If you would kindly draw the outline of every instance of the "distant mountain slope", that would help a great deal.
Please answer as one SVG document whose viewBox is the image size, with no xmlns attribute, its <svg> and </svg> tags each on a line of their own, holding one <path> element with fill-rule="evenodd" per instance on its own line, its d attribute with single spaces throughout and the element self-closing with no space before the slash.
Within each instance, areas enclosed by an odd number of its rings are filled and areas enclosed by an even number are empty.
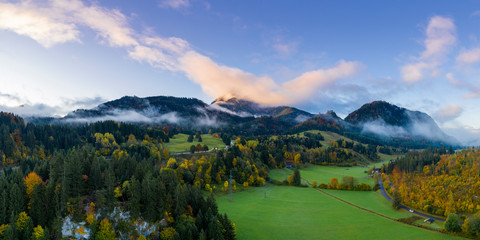
<svg viewBox="0 0 480 240">
<path fill-rule="evenodd" d="M 315 130 L 332 131 L 338 133 L 346 132 L 345 131 L 350 128 L 349 124 L 348 124 L 342 119 L 338 117 L 334 111 L 330 110 L 324 114 L 320 113 L 305 121 L 299 124 L 292 128 L 292 132 L 300 132 L 310 130 Z"/>
<path fill-rule="evenodd" d="M 430 116 L 424 113 L 399 107 L 383 101 L 377 101 L 366 104 L 357 110 L 351 113 L 343 120 L 333 111 L 315 115 L 293 107 L 284 106 L 266 107 L 251 101 L 234 98 L 218 98 L 209 105 L 200 100 L 193 98 L 182 98 L 163 96 L 141 98 L 134 96 L 126 96 L 121 98 L 101 104 L 92 109 L 79 109 L 62 118 L 33 118 L 28 121 L 41 124 L 52 123 L 80 123 L 113 120 L 119 122 L 126 122 L 156 124 L 171 124 L 184 128 L 219 128 L 232 134 L 242 134 L 266 135 L 271 134 L 294 133 L 310 130 L 322 130 L 335 132 L 364 143 L 370 143 L 380 145 L 386 144 L 416 148 L 422 148 L 435 145 L 456 144 L 456 140 L 444 133 Z"/>
<path fill-rule="evenodd" d="M 257 117 L 264 116 L 268 116 L 280 119 L 287 122 L 298 123 L 302 122 L 310 118 L 314 115 L 305 111 L 293 107 L 283 106 L 278 106 L 274 107 L 262 106 L 254 102 L 242 99 L 240 99 L 233 97 L 235 98 L 224 99 L 226 98 L 218 98 L 212 102 L 211 106 L 217 106 L 226 111 L 241 116 L 252 116 Z"/>
<path fill-rule="evenodd" d="M 167 123 L 183 125 L 191 127 L 200 126 L 217 126 L 244 121 L 241 117 L 213 108 L 200 100 L 193 98 L 181 98 L 166 96 L 161 96 L 141 98 L 134 96 L 126 96 L 119 99 L 111 101 L 101 104 L 93 109 L 79 109 L 67 115 L 64 120 L 68 122 L 87 122 L 107 120 L 113 120 L 127 122 L 162 123 Z"/>
<path fill-rule="evenodd" d="M 366 104 L 357 110 L 349 114 L 345 119 L 345 121 L 352 125 L 361 129 L 362 133 L 372 133 L 381 136 L 399 138 L 422 138 L 433 141 L 448 143 L 454 143 L 457 141 L 444 133 L 430 116 L 425 113 L 417 111 L 413 111 L 393 105 L 384 101 L 374 101 L 374 102 Z"/>
</svg>

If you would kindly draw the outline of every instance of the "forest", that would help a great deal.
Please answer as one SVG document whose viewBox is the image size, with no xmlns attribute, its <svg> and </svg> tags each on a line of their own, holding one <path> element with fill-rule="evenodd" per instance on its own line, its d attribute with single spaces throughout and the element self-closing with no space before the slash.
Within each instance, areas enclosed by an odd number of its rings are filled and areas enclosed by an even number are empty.
<svg viewBox="0 0 480 240">
<path fill-rule="evenodd" d="M 269 169 L 289 167 L 294 168 L 307 165 L 338 166 L 345 167 L 370 164 L 381 160 L 377 153 L 402 153 L 405 149 L 357 142 L 345 139 L 333 140 L 324 145 L 325 139 L 319 132 L 305 132 L 288 135 L 243 135 L 219 129 L 194 130 L 165 125 L 159 126 L 133 124 L 108 121 L 89 124 L 61 125 L 39 125 L 25 122 L 22 118 L 12 114 L 0 113 L 0 156 L 2 160 L 2 171 L 0 175 L 0 236 L 4 239 L 60 239 L 64 238 L 89 239 L 235 239 L 235 224 L 224 214 L 219 213 L 213 194 L 218 195 L 273 183 L 268 175 Z M 171 154 L 165 145 L 177 133 L 183 133 L 198 138 L 207 133 L 223 141 L 228 148 L 204 151 L 207 146 L 201 146 L 202 153 Z M 365 184 L 357 185 L 354 180 L 347 177 L 340 183 L 334 181 L 327 185 L 318 185 L 322 188 L 371 191 L 371 186 Z M 391 178 L 397 185 L 401 183 L 398 171 L 389 169 L 403 168 L 402 160 L 397 160 L 398 167 L 387 166 L 384 170 L 395 173 Z M 292 175 L 286 184 L 300 186 L 298 178 Z M 469 202 L 454 209 L 461 210 L 471 207 Z M 439 205 L 431 203 L 432 209 L 440 209 Z M 423 159 L 419 165 L 429 163 Z M 432 156 L 440 156 L 436 151 Z M 416 164 L 414 170 L 421 168 Z"/>
<path fill-rule="evenodd" d="M 390 192 L 393 196 L 397 196 L 402 203 L 412 208 L 418 209 L 425 212 L 447 217 L 458 216 L 458 219 L 465 222 L 462 228 L 458 227 L 452 227 L 453 231 L 457 232 L 462 230 L 466 233 L 472 236 L 480 236 L 480 217 L 477 212 L 480 208 L 480 150 L 475 148 L 470 148 L 457 151 L 456 152 L 451 149 L 440 148 L 436 149 L 429 149 L 422 151 L 414 151 L 407 154 L 403 157 L 383 167 L 388 175 L 383 175 L 384 183 L 385 186 L 390 186 L 390 181 L 394 188 L 390 188 Z"/>
</svg>

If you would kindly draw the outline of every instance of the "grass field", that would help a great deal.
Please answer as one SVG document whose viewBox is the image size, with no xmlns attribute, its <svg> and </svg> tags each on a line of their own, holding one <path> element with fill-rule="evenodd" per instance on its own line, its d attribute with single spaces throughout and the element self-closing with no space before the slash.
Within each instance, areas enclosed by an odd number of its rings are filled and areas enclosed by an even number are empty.
<svg viewBox="0 0 480 240">
<path fill-rule="evenodd" d="M 407 211 L 403 210 L 396 211 L 391 207 L 391 203 L 384 199 L 382 195 L 376 192 L 370 191 L 366 192 L 352 191 L 324 190 L 331 194 L 354 204 L 361 207 L 377 212 L 386 216 L 398 219 L 401 218 L 405 218 L 413 215 Z M 365 183 L 370 184 L 373 188 L 373 179 L 364 177 L 367 175 L 363 172 L 369 168 L 361 167 L 344 167 L 322 166 L 313 166 L 309 168 L 300 169 L 301 176 L 311 182 L 316 179 L 317 183 L 322 182 L 328 184 L 332 177 L 337 177 L 341 181 L 343 175 L 348 175 L 357 178 L 359 183 Z M 270 171 L 269 176 L 273 179 L 282 181 L 292 174 L 294 172 L 289 169 L 276 169 Z"/>
<path fill-rule="evenodd" d="M 227 195 L 216 197 L 220 212 L 227 213 L 229 217 L 236 225 L 237 236 L 239 240 L 250 239 L 368 239 L 460 239 L 454 237 L 398 223 L 361 210 L 327 196 L 312 188 L 304 188 L 280 186 L 270 186 L 259 188 L 252 188 L 246 191 L 235 193 L 233 202 L 229 202 Z"/>
<path fill-rule="evenodd" d="M 201 146 L 206 145 L 211 149 L 215 147 L 222 149 L 226 146 L 221 139 L 213 137 L 212 135 L 208 134 L 202 134 L 202 142 L 198 142 L 196 138 L 195 137 L 192 143 L 187 142 L 188 136 L 189 135 L 183 134 L 178 134 L 174 136 L 170 140 L 166 145 L 170 153 L 185 152 L 189 152 L 190 150 L 190 146 L 199 144 L 203 145 Z"/>
<path fill-rule="evenodd" d="M 369 169 L 366 167 L 347 167 L 325 166 L 316 166 L 316 165 L 308 168 L 304 168 L 300 169 L 301 176 L 311 182 L 314 180 L 316 180 L 318 184 L 323 183 L 327 184 L 330 183 L 331 178 L 336 177 L 340 182 L 343 176 L 351 176 L 357 178 L 359 183 L 365 183 L 369 184 L 373 187 L 374 182 L 372 178 L 367 178 L 364 172 Z M 293 171 L 289 169 L 274 169 L 269 172 L 269 176 L 273 179 L 282 181 L 286 179 L 289 175 L 293 174 Z"/>
</svg>

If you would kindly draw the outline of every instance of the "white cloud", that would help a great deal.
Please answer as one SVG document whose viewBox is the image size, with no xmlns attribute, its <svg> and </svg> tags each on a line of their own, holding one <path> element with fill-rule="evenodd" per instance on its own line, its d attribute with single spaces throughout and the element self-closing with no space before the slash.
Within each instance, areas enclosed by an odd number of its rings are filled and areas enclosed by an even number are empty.
<svg viewBox="0 0 480 240">
<path fill-rule="evenodd" d="M 66 22 L 59 22 L 54 19 L 54 14 L 49 14 L 50 11 L 45 11 L 45 9 L 37 9 L 26 3 L 13 4 L 5 3 L 0 3 L 0 29 L 10 30 L 20 35 L 28 36 L 42 45 L 47 48 L 59 43 L 63 43 L 71 41 L 79 41 L 80 32 L 76 28 L 75 24 Z"/>
<path fill-rule="evenodd" d="M 409 82 L 416 82 L 420 81 L 423 77 L 423 74 L 426 69 L 430 69 L 435 66 L 434 65 L 422 61 L 416 63 L 404 65 L 401 70 L 404 81 Z"/>
<path fill-rule="evenodd" d="M 435 16 L 430 19 L 426 32 L 426 39 L 424 40 L 425 50 L 421 53 L 419 57 L 416 57 L 414 62 L 407 64 L 401 68 L 401 70 L 404 81 L 412 83 L 417 82 L 423 79 L 426 72 L 431 70 L 430 74 L 438 73 L 437 67 L 444 61 L 445 55 L 449 52 L 451 47 L 456 43 L 456 29 L 452 19 L 438 16 Z"/>
<path fill-rule="evenodd" d="M 160 7 L 165 8 L 170 8 L 177 9 L 190 7 L 190 5 L 191 5 L 189 0 L 162 0 L 159 5 Z"/>
<path fill-rule="evenodd" d="M 457 63 L 464 64 L 472 64 L 480 61 L 480 48 L 475 48 L 465 51 L 458 55 L 456 59 Z"/>
<path fill-rule="evenodd" d="M 462 145 L 467 146 L 471 146 L 480 147 L 480 129 L 467 126 L 458 126 L 454 127 L 444 127 L 443 130 L 448 134 L 454 137 L 460 141 Z"/>
<path fill-rule="evenodd" d="M 441 122 L 445 122 L 453 120 L 457 118 L 462 114 L 463 110 L 464 109 L 460 106 L 455 104 L 451 104 L 453 105 L 450 105 L 443 107 L 437 111 L 434 115 L 436 120 L 440 121 Z"/>
<path fill-rule="evenodd" d="M 87 6 L 81 1 L 77 0 L 52 0 L 44 2 L 29 1 L 25 0 L 17 3 L 0 3 L 0 29 L 10 30 L 22 35 L 28 36 L 38 42 L 45 47 L 50 47 L 56 44 L 74 41 L 80 41 L 80 35 L 79 26 L 86 26 L 97 32 L 103 41 L 114 47 L 124 47 L 133 46 L 138 44 L 133 35 L 133 30 L 128 26 L 126 17 L 117 10 L 112 10 L 101 7 L 94 4 Z"/>
</svg>

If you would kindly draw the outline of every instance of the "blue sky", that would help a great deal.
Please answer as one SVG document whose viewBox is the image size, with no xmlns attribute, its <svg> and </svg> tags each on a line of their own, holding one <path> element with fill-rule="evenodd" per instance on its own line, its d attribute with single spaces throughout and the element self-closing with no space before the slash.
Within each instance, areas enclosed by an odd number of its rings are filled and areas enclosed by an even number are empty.
<svg viewBox="0 0 480 240">
<path fill-rule="evenodd" d="M 77 108 L 90 108 L 104 101 L 127 95 L 145 96 L 166 95 L 198 98 L 208 103 L 217 97 L 234 95 L 269 105 L 291 105 L 316 113 L 332 109 L 343 116 L 372 100 L 385 100 L 406 108 L 423 111 L 431 115 L 446 132 L 466 141 L 480 143 L 480 69 L 480 5 L 474 1 L 230 1 L 182 0 L 137 1 L 123 0 L 89 1 L 74 0 L 12 1 L 0 0 L 0 110 L 22 114 L 61 115 Z"/>
</svg>

